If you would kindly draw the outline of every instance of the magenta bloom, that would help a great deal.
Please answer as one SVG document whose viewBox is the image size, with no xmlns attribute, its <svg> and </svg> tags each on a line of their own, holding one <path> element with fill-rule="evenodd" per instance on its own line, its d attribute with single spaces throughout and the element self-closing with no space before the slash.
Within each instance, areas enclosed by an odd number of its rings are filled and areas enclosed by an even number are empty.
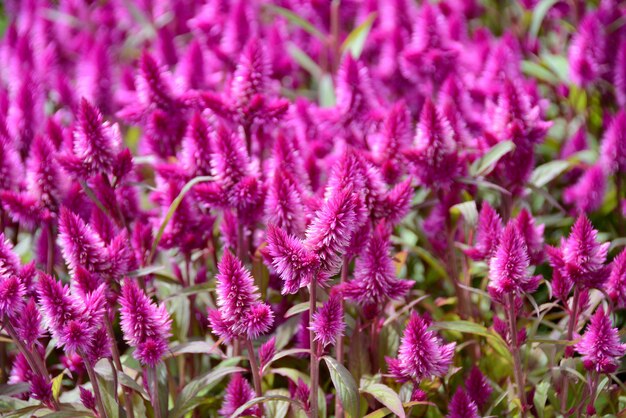
<svg viewBox="0 0 626 418">
<path fill-rule="evenodd" d="M 332 294 L 322 307 L 317 310 L 313 315 L 310 327 L 314 334 L 314 340 L 320 342 L 324 348 L 328 345 L 335 344 L 337 337 L 342 336 L 345 330 L 344 313 L 341 303 L 340 294 Z"/>
<path fill-rule="evenodd" d="M 550 259 L 550 263 L 555 271 L 555 278 L 562 282 L 563 288 L 567 287 L 567 283 L 575 284 L 584 288 L 599 288 L 605 283 L 608 276 L 608 270 L 604 265 L 606 260 L 609 243 L 600 244 L 597 240 L 597 231 L 586 216 L 582 215 L 576 221 L 568 238 L 562 239 L 560 248 L 548 247 L 548 255 Z"/>
<path fill-rule="evenodd" d="M 427 100 L 422 108 L 413 147 L 405 151 L 405 155 L 413 165 L 413 171 L 423 185 L 436 188 L 447 188 L 458 174 L 460 166 L 457 153 L 457 144 L 454 138 L 454 132 L 449 122 L 436 108 L 432 101 Z"/>
<path fill-rule="evenodd" d="M 570 66 L 570 76 L 573 82 L 578 86 L 585 87 L 599 78 L 603 71 L 602 65 L 604 61 L 605 36 L 603 27 L 597 13 L 588 13 L 579 26 L 569 48 L 568 55 Z"/>
<path fill-rule="evenodd" d="M 254 280 L 249 271 L 245 268 L 240 260 L 226 250 L 218 266 L 219 273 L 216 277 L 217 284 L 216 288 L 218 309 L 209 312 L 209 320 L 214 333 L 228 340 L 237 337 L 245 336 L 248 338 L 253 339 L 269 330 L 274 321 L 273 313 L 269 305 L 259 300 L 258 288 L 254 284 Z"/>
<path fill-rule="evenodd" d="M 601 306 L 592 317 L 586 331 L 581 339 L 575 346 L 576 351 L 582 355 L 584 367 L 588 370 L 600 373 L 612 373 L 616 371 L 620 363 L 619 360 L 626 352 L 626 344 L 621 344 L 617 328 L 613 328 L 609 315 L 605 313 Z"/>
<path fill-rule="evenodd" d="M 465 382 L 466 391 L 469 396 L 476 404 L 479 408 L 483 408 L 487 404 L 492 393 L 493 389 L 478 367 L 474 366 Z"/>
<path fill-rule="evenodd" d="M 458 388 L 448 406 L 449 410 L 447 418 L 479 418 L 478 409 L 476 404 L 466 393 L 462 388 Z"/>
<path fill-rule="evenodd" d="M 329 275 L 335 274 L 341 266 L 341 256 L 348 246 L 357 220 L 356 210 L 357 206 L 356 197 L 348 190 L 341 190 L 329 198 L 316 213 L 315 217 L 306 231 L 305 245 L 318 255 L 321 263 L 321 269 Z"/>
<path fill-rule="evenodd" d="M 564 190 L 563 197 L 564 202 L 575 207 L 578 212 L 585 213 L 590 213 L 600 208 L 603 202 L 607 187 L 607 178 L 604 169 L 601 165 L 596 164 L 584 172 L 577 182 Z"/>
<path fill-rule="evenodd" d="M 412 380 L 416 382 L 434 376 L 440 377 L 446 374 L 452 362 L 456 343 L 444 344 L 434 331 L 428 330 L 429 323 L 417 314 L 413 313 L 410 318 L 401 340 L 397 359 L 387 358 L 390 372 L 398 379 L 402 381 Z"/>
<path fill-rule="evenodd" d="M 269 255 L 272 259 L 272 264 L 283 281 L 282 294 L 292 294 L 297 292 L 300 288 L 308 286 L 313 276 L 318 273 L 319 267 L 319 257 L 311 251 L 298 238 L 288 235 L 283 229 L 269 224 L 267 232 L 267 237 L 268 245 L 267 250 Z"/>
<path fill-rule="evenodd" d="M 276 353 L 276 337 L 272 336 L 269 340 L 260 346 L 258 351 L 259 359 L 259 366 L 260 370 L 263 370 L 264 366 L 268 364 Z"/>
<path fill-rule="evenodd" d="M 347 283 L 343 293 L 361 306 L 372 306 L 381 310 L 389 299 L 398 299 L 406 295 L 416 282 L 409 280 L 400 280 L 396 278 L 396 269 L 390 254 L 390 234 L 389 227 L 381 222 L 371 236 L 364 251 L 355 263 L 354 280 Z"/>
<path fill-rule="evenodd" d="M 171 320 L 163 304 L 159 306 L 152 302 L 133 280 L 126 279 L 122 286 L 122 292 L 120 300 L 121 326 L 125 341 L 131 346 L 135 348 L 134 357 L 143 364 L 153 367 L 159 362 L 168 349 L 168 339 L 170 335 Z"/>
<path fill-rule="evenodd" d="M 526 245 L 515 224 L 511 222 L 505 228 L 498 246 L 494 254 L 489 263 L 489 291 L 498 298 L 502 297 L 506 294 L 515 294 L 518 292 L 525 292 L 532 293 L 537 287 L 542 276 L 531 277 L 528 271 L 530 263 Z"/>
<path fill-rule="evenodd" d="M 237 373 L 232 376 L 225 390 L 224 399 L 219 414 L 226 417 L 230 416 L 240 407 L 255 397 L 255 393 L 250 384 L 241 374 Z M 257 415 L 258 411 L 258 407 L 255 406 L 243 412 L 242 415 Z"/>
<path fill-rule="evenodd" d="M 265 210 L 267 217 L 267 222 L 278 226 L 290 234 L 300 238 L 304 236 L 306 220 L 305 216 L 307 212 L 301 196 L 299 188 L 296 182 L 290 174 L 285 170 L 281 168 L 274 171 L 273 179 L 270 180 L 269 188 L 265 202 Z"/>
<path fill-rule="evenodd" d="M 611 270 L 606 287 L 607 292 L 615 304 L 617 308 L 626 308 L 626 248 L 611 262 Z"/>
<path fill-rule="evenodd" d="M 543 262 L 545 257 L 544 252 L 544 240 L 543 236 L 545 227 L 542 225 L 535 225 L 535 221 L 530 212 L 525 208 L 523 208 L 514 220 L 516 228 L 523 239 L 525 243 L 531 264 L 539 264 Z"/>
<path fill-rule="evenodd" d="M 475 246 L 465 251 L 467 255 L 474 260 L 488 260 L 494 253 L 498 244 L 503 230 L 502 221 L 500 217 L 494 209 L 490 206 L 488 202 L 484 202 L 480 211 L 476 231 L 476 241 Z"/>
<path fill-rule="evenodd" d="M 626 111 L 620 110 L 613 118 L 608 127 L 605 131 L 601 142 L 599 164 L 597 164 L 606 169 L 608 173 L 622 173 L 626 172 Z"/>
</svg>

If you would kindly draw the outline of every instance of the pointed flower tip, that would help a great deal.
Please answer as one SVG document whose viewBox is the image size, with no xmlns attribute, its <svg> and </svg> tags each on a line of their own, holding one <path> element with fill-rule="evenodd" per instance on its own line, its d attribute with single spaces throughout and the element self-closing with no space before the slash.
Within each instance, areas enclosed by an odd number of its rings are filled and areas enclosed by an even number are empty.
<svg viewBox="0 0 626 418">
<path fill-rule="evenodd" d="M 315 312 L 310 327 L 315 336 L 314 340 L 320 342 L 324 348 L 329 345 L 335 344 L 337 337 L 342 336 L 345 330 L 344 313 L 341 303 L 341 296 L 333 293 L 325 304 Z"/>
<path fill-rule="evenodd" d="M 595 371 L 599 373 L 612 373 L 616 371 L 619 365 L 619 360 L 626 352 L 626 345 L 620 342 L 619 334 L 617 328 L 612 328 L 612 322 L 608 314 L 600 306 L 592 317 L 586 331 L 579 342 L 573 347 L 582 355 L 583 363 L 586 369 Z"/>
</svg>

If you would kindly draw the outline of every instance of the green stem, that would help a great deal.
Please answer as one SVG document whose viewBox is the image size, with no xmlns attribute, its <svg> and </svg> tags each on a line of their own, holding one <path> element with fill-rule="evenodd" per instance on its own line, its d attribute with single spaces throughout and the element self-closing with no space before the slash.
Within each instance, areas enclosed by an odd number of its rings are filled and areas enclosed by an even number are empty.
<svg viewBox="0 0 626 418">
<path fill-rule="evenodd" d="M 257 398 L 262 396 L 261 376 L 259 366 L 255 354 L 254 348 L 251 340 L 249 338 L 246 342 L 249 359 L 254 386 Z"/>
<path fill-rule="evenodd" d="M 310 358 L 311 356 L 310 371 L 311 384 L 310 393 L 310 413 L 311 418 L 318 418 L 318 397 L 319 375 L 319 360 L 317 350 L 317 341 L 314 340 L 314 332 L 310 329 Z M 311 324 L 316 308 L 316 291 L 317 281 L 314 276 L 309 286 L 310 299 L 309 304 L 309 321 Z"/>
<path fill-rule="evenodd" d="M 85 353 L 81 351 L 80 354 L 83 360 L 87 372 L 92 385 L 93 390 L 96 402 L 96 406 L 98 413 L 100 417 L 107 417 L 106 411 L 103 404 L 101 396 L 100 389 L 96 374 L 90 361 Z"/>
<path fill-rule="evenodd" d="M 108 336 L 110 340 L 111 348 L 111 352 L 115 366 L 118 372 L 123 373 L 123 367 L 121 363 L 120 356 L 116 341 L 112 323 L 110 319 L 106 313 L 105 315 L 105 325 Z M 122 385 L 124 393 L 124 402 L 128 418 L 134 418 L 134 411 L 131 397 L 132 397 L 131 389 L 127 387 Z"/>
<path fill-rule="evenodd" d="M 509 326 L 509 330 L 511 342 L 511 350 L 514 362 L 514 374 L 515 378 L 522 411 L 521 412 L 521 416 L 525 418 L 527 410 L 525 392 L 525 386 L 524 377 L 521 365 L 520 353 L 517 335 L 517 327 L 515 311 L 515 302 L 514 295 L 507 295 L 506 298 L 507 317 Z"/>
</svg>

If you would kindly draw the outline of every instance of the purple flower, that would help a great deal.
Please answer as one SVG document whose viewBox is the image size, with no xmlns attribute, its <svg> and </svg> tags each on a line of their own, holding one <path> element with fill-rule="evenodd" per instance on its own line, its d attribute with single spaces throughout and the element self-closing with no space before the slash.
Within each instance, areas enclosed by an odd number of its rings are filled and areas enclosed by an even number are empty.
<svg viewBox="0 0 626 418">
<path fill-rule="evenodd" d="M 410 318 L 402 337 L 397 359 L 387 358 L 390 372 L 401 381 L 413 380 L 415 383 L 432 376 L 441 377 L 446 374 L 453 359 L 456 343 L 443 344 L 434 331 L 428 330 L 429 323 L 417 314 L 413 313 Z"/>
<path fill-rule="evenodd" d="M 26 289 L 17 276 L 11 276 L 0 281 L 0 316 L 4 317 L 5 315 L 11 317 L 19 315 L 24 303 L 24 298 L 26 291 Z"/>
<path fill-rule="evenodd" d="M 212 129 L 207 122 L 203 114 L 198 113 L 194 113 L 190 121 L 182 144 L 181 161 L 182 166 L 190 177 L 211 175 L 211 158 L 212 150 L 209 133 Z"/>
<path fill-rule="evenodd" d="M 315 274 L 318 274 L 319 266 L 319 257 L 306 247 L 302 241 L 295 237 L 288 235 L 283 229 L 270 224 L 267 231 L 267 238 L 268 244 L 267 251 L 272 261 L 272 265 L 283 281 L 282 294 L 292 294 L 297 292 L 300 288 L 308 286 Z"/>
<path fill-rule="evenodd" d="M 607 187 L 607 178 L 602 165 L 596 164 L 585 171 L 576 183 L 566 188 L 563 194 L 563 201 L 567 204 L 572 205 L 581 213 L 590 213 L 600 208 L 603 202 Z"/>
<path fill-rule="evenodd" d="M 431 100 L 427 100 L 421 111 L 413 146 L 404 152 L 406 156 L 412 164 L 413 171 L 423 185 L 436 188 L 448 188 L 459 172 L 459 164 L 457 153 L 457 144 L 454 139 L 454 132 L 449 122 L 436 108 Z"/>
<path fill-rule="evenodd" d="M 276 352 L 276 337 L 272 336 L 269 340 L 260 346 L 258 351 L 259 357 L 259 367 L 262 371 L 266 365 L 271 361 Z"/>
<path fill-rule="evenodd" d="M 270 307 L 259 299 L 258 289 L 254 284 L 254 280 L 249 272 L 238 258 L 226 250 L 218 266 L 219 273 L 216 277 L 217 284 L 216 288 L 218 309 L 209 312 L 209 320 L 214 333 L 227 340 L 237 337 L 244 336 L 253 339 L 269 330 L 273 323 L 273 313 Z"/>
<path fill-rule="evenodd" d="M 341 256 L 348 246 L 357 220 L 356 209 L 356 198 L 350 190 L 339 191 L 328 199 L 316 213 L 313 220 L 307 229 L 305 245 L 319 256 L 322 271 L 330 276 L 336 273 L 341 265 Z"/>
<path fill-rule="evenodd" d="M 530 263 L 526 245 L 523 238 L 512 221 L 505 228 L 497 248 L 489 263 L 489 291 L 498 298 L 502 297 L 506 294 L 515 294 L 518 292 L 524 292 L 531 293 L 535 291 L 539 283 L 541 276 L 530 277 L 528 270 Z"/>
<path fill-rule="evenodd" d="M 168 349 L 167 341 L 170 335 L 171 320 L 163 304 L 159 306 L 153 303 L 137 285 L 133 280 L 126 279 L 123 284 L 120 298 L 121 326 L 125 341 L 131 346 L 135 348 L 134 357 L 144 364 L 153 367 L 157 364 Z"/>
<path fill-rule="evenodd" d="M 602 65 L 604 61 L 605 36 L 603 28 L 597 13 L 587 13 L 578 28 L 578 32 L 574 36 L 570 45 L 568 53 L 568 57 L 570 65 L 570 77 L 575 84 L 581 87 L 585 87 L 597 80 L 602 75 L 603 71 Z"/>
<path fill-rule="evenodd" d="M 478 367 L 474 366 L 465 382 L 466 391 L 469 396 L 475 403 L 481 409 L 487 404 L 492 393 L 493 389 Z"/>
<path fill-rule="evenodd" d="M 82 177 L 87 177 L 100 172 L 108 173 L 112 171 L 117 153 L 122 141 L 118 125 L 105 122 L 100 112 L 84 98 L 81 102 L 78 118 L 78 125 L 74 134 L 73 153 L 65 156 L 61 160 L 68 171 L 73 172 Z"/>
<path fill-rule="evenodd" d="M 67 262 L 72 272 L 80 266 L 94 273 L 106 273 L 110 272 L 111 264 L 103 241 L 93 230 L 90 225 L 86 223 L 78 216 L 65 208 L 61 208 L 59 223 L 59 232 L 60 244 L 63 256 Z"/>
<path fill-rule="evenodd" d="M 303 203 L 300 191 L 296 181 L 286 170 L 279 168 L 275 171 L 270 184 L 265 202 L 265 211 L 267 215 L 267 223 L 276 225 L 284 230 L 290 235 L 294 235 L 301 238 L 304 235 L 306 222 L 306 209 Z"/>
<path fill-rule="evenodd" d="M 476 404 L 465 392 L 462 388 L 458 388 L 452 398 L 448 406 L 449 411 L 447 417 L 448 418 L 479 418 L 478 409 Z"/>
<path fill-rule="evenodd" d="M 335 344 L 337 337 L 342 336 L 345 330 L 344 313 L 341 303 L 340 294 L 331 294 L 330 298 L 313 314 L 313 318 L 309 327 L 313 332 L 315 341 L 319 341 L 324 346 Z"/>
<path fill-rule="evenodd" d="M 608 173 L 622 173 L 626 172 L 626 111 L 620 110 L 613 118 L 603 136 L 600 148 L 599 166 L 604 167 Z"/>
<path fill-rule="evenodd" d="M 224 399 L 219 414 L 223 416 L 230 416 L 240 407 L 255 397 L 254 391 L 249 382 L 243 378 L 241 374 L 237 373 L 232 376 L 225 390 Z M 242 415 L 258 415 L 258 407 L 255 406 L 243 412 Z"/>
<path fill-rule="evenodd" d="M 13 246 L 7 237 L 6 239 L 4 233 L 0 233 L 0 279 L 4 280 L 8 279 L 12 276 L 18 276 L 21 269 L 21 264 L 19 258 L 13 250 Z"/>
<path fill-rule="evenodd" d="M 24 308 L 20 311 L 19 321 L 15 321 L 16 323 L 17 332 L 21 340 L 25 342 L 28 347 L 32 346 L 42 334 L 41 321 L 41 316 L 39 311 L 36 306 L 34 298 L 31 298 Z"/>
<path fill-rule="evenodd" d="M 617 53 L 617 57 L 615 67 L 613 70 L 613 79 L 617 101 L 622 108 L 626 107 L 626 41 L 622 40 L 620 44 L 619 49 Z"/>
<path fill-rule="evenodd" d="M 611 270 L 606 287 L 606 291 L 615 304 L 616 308 L 626 308 L 626 248 L 611 262 Z"/>
<path fill-rule="evenodd" d="M 380 223 L 370 237 L 364 252 L 356 261 L 353 280 L 347 283 L 344 292 L 347 297 L 354 300 L 361 306 L 371 305 L 381 310 L 389 299 L 398 299 L 406 295 L 415 283 L 411 280 L 400 280 L 396 278 L 396 268 L 390 255 L 390 234 L 389 227 L 384 223 Z"/>
<path fill-rule="evenodd" d="M 586 216 L 580 215 L 573 227 L 569 237 L 561 240 L 560 249 L 548 247 L 548 255 L 553 269 L 558 270 L 558 280 L 564 280 L 564 284 L 569 282 L 585 288 L 601 288 L 608 277 L 608 270 L 604 265 L 606 260 L 609 243 L 600 244 L 597 240 L 597 231 Z"/>
<path fill-rule="evenodd" d="M 612 323 L 609 315 L 605 313 L 601 306 L 592 317 L 586 331 L 579 342 L 576 343 L 575 347 L 576 351 L 582 355 L 584 367 L 588 370 L 600 373 L 612 373 L 616 371 L 620 363 L 619 360 L 626 352 L 626 345 L 621 343 L 619 336 L 618 329 L 612 327 Z"/>
<path fill-rule="evenodd" d="M 305 412 L 310 412 L 310 388 L 303 379 L 299 377 L 296 385 L 290 379 L 289 386 L 290 396 L 295 399 L 302 403 Z"/>
<path fill-rule="evenodd" d="M 518 232 L 525 242 L 531 265 L 532 264 L 538 264 L 542 263 L 545 257 L 544 254 L 544 240 L 543 236 L 545 227 L 542 225 L 535 225 L 535 221 L 530 212 L 524 208 L 520 212 L 514 221 Z"/>
<path fill-rule="evenodd" d="M 480 211 L 476 231 L 476 243 L 473 247 L 465 251 L 468 256 L 474 260 L 488 260 L 496 250 L 498 244 L 503 230 L 502 221 L 500 217 L 488 202 L 484 202 Z"/>
<path fill-rule="evenodd" d="M 31 383 L 31 396 L 32 398 L 40 401 L 46 405 L 51 407 L 53 398 L 52 387 L 52 383 L 42 376 L 37 374 L 32 376 L 30 383 Z"/>
<path fill-rule="evenodd" d="M 96 410 L 96 403 L 95 398 L 93 392 L 89 390 L 84 388 L 81 386 L 80 388 L 79 386 L 80 394 L 80 398 L 81 402 L 85 408 L 94 411 Z"/>
</svg>

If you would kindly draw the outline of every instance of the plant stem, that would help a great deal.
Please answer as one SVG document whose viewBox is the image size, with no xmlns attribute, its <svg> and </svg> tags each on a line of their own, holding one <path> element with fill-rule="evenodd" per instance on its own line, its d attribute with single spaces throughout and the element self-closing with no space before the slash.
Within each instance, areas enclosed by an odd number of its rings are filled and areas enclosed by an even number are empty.
<svg viewBox="0 0 626 418">
<path fill-rule="evenodd" d="M 255 354 L 253 345 L 251 340 L 247 339 L 246 343 L 253 380 L 255 390 L 257 398 L 262 396 L 261 376 L 259 366 Z"/>
<path fill-rule="evenodd" d="M 568 341 L 572 341 L 574 332 L 576 328 L 578 320 L 580 299 L 580 291 L 578 286 L 574 287 L 574 292 L 572 300 L 572 305 L 570 309 L 570 317 L 568 325 L 567 338 Z M 560 401 L 561 405 L 561 410 L 565 411 L 567 404 L 569 380 L 568 375 L 564 373 L 563 382 L 563 387 L 561 393 L 561 397 Z"/>
<path fill-rule="evenodd" d="M 153 405 L 154 414 L 155 418 L 162 418 L 161 407 L 159 397 L 158 382 L 156 366 L 154 367 L 149 367 L 146 369 L 149 382 L 148 382 L 150 389 L 151 393 L 151 397 Z"/>
<path fill-rule="evenodd" d="M 344 347 L 343 334 L 340 334 L 337 339 L 336 348 L 336 359 L 339 364 L 343 364 L 344 352 Z M 348 260 L 345 255 L 343 258 L 343 263 L 341 273 L 340 283 L 342 284 L 346 282 L 347 280 L 349 265 Z M 336 397 L 335 402 L 335 418 L 343 418 L 344 415 L 343 406 L 339 397 Z M 342 312 L 344 308 L 344 301 L 342 297 L 340 301 Z"/>
<path fill-rule="evenodd" d="M 521 365 L 519 345 L 517 338 L 517 327 L 515 311 L 515 302 L 514 295 L 508 294 L 505 301 L 507 312 L 507 317 L 509 326 L 509 330 L 511 342 L 511 350 L 514 362 L 514 374 L 515 378 L 522 411 L 521 412 L 521 416 L 525 418 L 527 409 L 525 395 L 525 386 L 524 377 Z"/>
<path fill-rule="evenodd" d="M 319 360 L 317 350 L 317 343 L 314 339 L 314 332 L 310 329 L 310 358 L 311 356 L 310 371 L 311 384 L 310 393 L 310 410 L 311 418 L 318 418 L 318 397 L 319 375 Z M 309 306 L 309 321 L 311 324 L 316 308 L 316 291 L 317 281 L 314 276 L 309 286 L 310 301 Z"/>
<path fill-rule="evenodd" d="M 120 356 L 116 341 L 112 324 L 108 314 L 105 314 L 105 324 L 106 330 L 110 340 L 111 347 L 111 351 L 115 367 L 119 372 L 123 373 L 123 367 L 121 363 Z M 127 387 L 122 385 L 124 393 L 124 402 L 128 418 L 134 418 L 134 411 L 131 397 L 132 397 L 131 389 Z"/>
<path fill-rule="evenodd" d="M 55 234 L 53 226 L 51 220 L 47 224 L 47 243 L 48 247 L 47 250 L 46 271 L 48 275 L 52 275 L 54 267 L 55 250 Z"/>
<path fill-rule="evenodd" d="M 85 365 L 85 368 L 87 372 L 92 385 L 93 390 L 96 402 L 96 406 L 100 417 L 107 417 L 106 411 L 103 404 L 102 400 L 98 380 L 92 365 L 87 356 L 84 352 L 80 351 L 79 353 L 81 356 Z"/>
<path fill-rule="evenodd" d="M 11 338 L 17 346 L 19 351 L 23 354 L 27 361 L 33 373 L 38 374 L 45 378 L 49 381 L 49 376 L 46 368 L 42 361 L 38 361 L 34 354 L 33 350 L 31 350 L 22 342 L 14 328 L 10 322 L 7 316 L 4 316 L 4 322 L 5 328 Z"/>
</svg>

